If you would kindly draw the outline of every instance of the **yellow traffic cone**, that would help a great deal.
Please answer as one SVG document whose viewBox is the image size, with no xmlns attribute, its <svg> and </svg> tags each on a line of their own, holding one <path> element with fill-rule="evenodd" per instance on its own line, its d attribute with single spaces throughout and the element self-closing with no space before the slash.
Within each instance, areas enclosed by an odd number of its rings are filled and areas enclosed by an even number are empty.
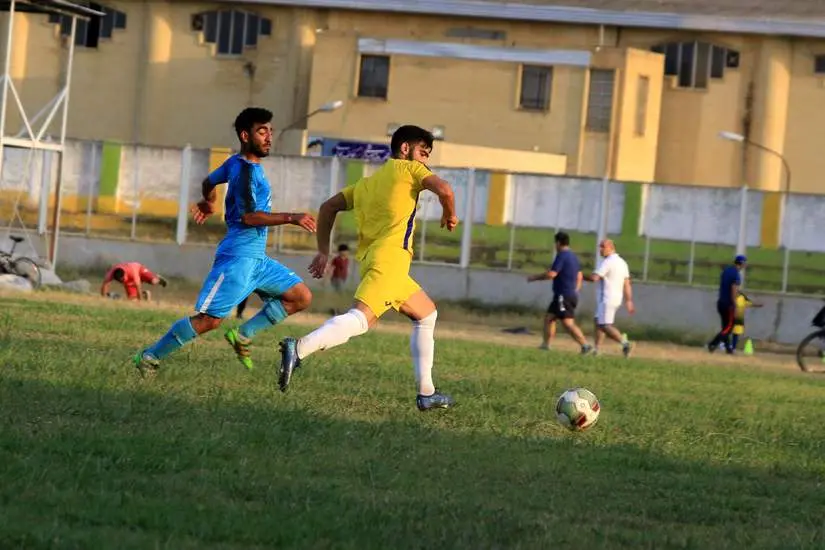
<svg viewBox="0 0 825 550">
<path fill-rule="evenodd" d="M 752 340 L 748 338 L 745 343 L 743 351 L 744 355 L 752 355 L 754 354 L 754 350 Z"/>
</svg>

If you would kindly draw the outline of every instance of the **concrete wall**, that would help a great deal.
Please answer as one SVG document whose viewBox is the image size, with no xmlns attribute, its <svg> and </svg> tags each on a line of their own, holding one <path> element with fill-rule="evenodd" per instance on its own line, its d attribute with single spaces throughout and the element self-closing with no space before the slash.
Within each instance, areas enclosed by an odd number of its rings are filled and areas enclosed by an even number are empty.
<svg viewBox="0 0 825 550">
<path fill-rule="evenodd" d="M 65 264 L 82 268 L 121 261 L 138 261 L 163 274 L 200 281 L 211 267 L 214 246 L 160 244 L 63 236 L 60 240 L 60 256 Z M 537 313 L 545 308 L 551 294 L 549 284 L 535 283 L 528 284 L 523 274 L 494 270 L 462 270 L 456 266 L 413 264 L 413 277 L 436 299 L 473 300 L 493 305 L 513 304 L 537 308 Z M 634 290 L 637 312 L 633 320 L 635 324 L 712 335 L 719 323 L 715 309 L 716 293 L 714 289 L 647 283 L 635 283 Z M 822 305 L 822 300 L 800 296 L 761 294 L 752 296 L 764 304 L 764 308 L 751 311 L 748 321 L 748 336 L 759 339 L 769 339 L 784 343 L 796 343 L 810 331 L 810 321 Z M 305 255 L 282 255 L 277 259 L 300 274 L 304 274 L 311 258 Z M 594 307 L 595 290 L 586 286 L 582 294 L 580 321 L 586 321 Z M 36 247 L 43 251 L 47 243 L 32 235 Z M 625 311 L 619 314 L 618 324 L 630 322 Z"/>
</svg>

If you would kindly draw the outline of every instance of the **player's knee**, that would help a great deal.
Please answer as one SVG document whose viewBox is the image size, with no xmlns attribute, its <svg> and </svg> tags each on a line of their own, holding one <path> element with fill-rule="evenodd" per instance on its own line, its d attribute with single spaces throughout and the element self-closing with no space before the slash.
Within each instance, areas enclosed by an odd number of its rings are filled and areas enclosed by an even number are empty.
<svg viewBox="0 0 825 550">
<path fill-rule="evenodd" d="M 201 334 L 217 329 L 222 324 L 222 319 L 200 313 L 191 318 L 191 323 L 196 333 Z"/>
<path fill-rule="evenodd" d="M 312 293 L 308 286 L 302 284 L 297 290 L 295 299 L 294 300 L 296 311 L 301 311 L 307 309 L 311 303 L 312 299 Z"/>
<path fill-rule="evenodd" d="M 434 329 L 436 322 L 438 314 L 437 310 L 433 310 L 433 312 L 426 316 L 418 320 L 414 321 L 414 324 L 419 327 L 425 329 Z"/>
</svg>

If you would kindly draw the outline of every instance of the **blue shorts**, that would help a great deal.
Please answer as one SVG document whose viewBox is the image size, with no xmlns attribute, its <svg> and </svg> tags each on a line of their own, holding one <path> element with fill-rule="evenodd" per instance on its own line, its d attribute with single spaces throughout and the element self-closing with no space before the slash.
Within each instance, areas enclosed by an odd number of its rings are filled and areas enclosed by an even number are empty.
<svg viewBox="0 0 825 550">
<path fill-rule="evenodd" d="M 205 280 L 197 300 L 195 308 L 198 312 L 217 318 L 226 318 L 236 306 L 253 292 L 257 293 L 263 301 L 277 299 L 294 286 L 304 281 L 292 271 L 272 258 L 251 258 L 238 256 L 216 255 L 212 268 Z"/>
</svg>

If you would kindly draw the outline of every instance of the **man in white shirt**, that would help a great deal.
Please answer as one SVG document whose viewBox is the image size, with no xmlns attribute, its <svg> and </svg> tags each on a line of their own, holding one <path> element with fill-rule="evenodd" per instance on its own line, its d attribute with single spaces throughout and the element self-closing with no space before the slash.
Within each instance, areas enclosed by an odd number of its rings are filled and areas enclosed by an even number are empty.
<svg viewBox="0 0 825 550">
<path fill-rule="evenodd" d="M 621 345 L 625 358 L 630 355 L 632 345 L 614 326 L 615 315 L 625 300 L 627 310 L 631 315 L 636 311 L 632 298 L 632 291 L 629 268 L 626 262 L 616 251 L 613 241 L 608 238 L 599 243 L 600 254 L 604 257 L 599 263 L 594 273 L 584 278 L 589 281 L 598 283 L 595 318 L 595 350 L 597 354 L 605 335 Z"/>
</svg>

